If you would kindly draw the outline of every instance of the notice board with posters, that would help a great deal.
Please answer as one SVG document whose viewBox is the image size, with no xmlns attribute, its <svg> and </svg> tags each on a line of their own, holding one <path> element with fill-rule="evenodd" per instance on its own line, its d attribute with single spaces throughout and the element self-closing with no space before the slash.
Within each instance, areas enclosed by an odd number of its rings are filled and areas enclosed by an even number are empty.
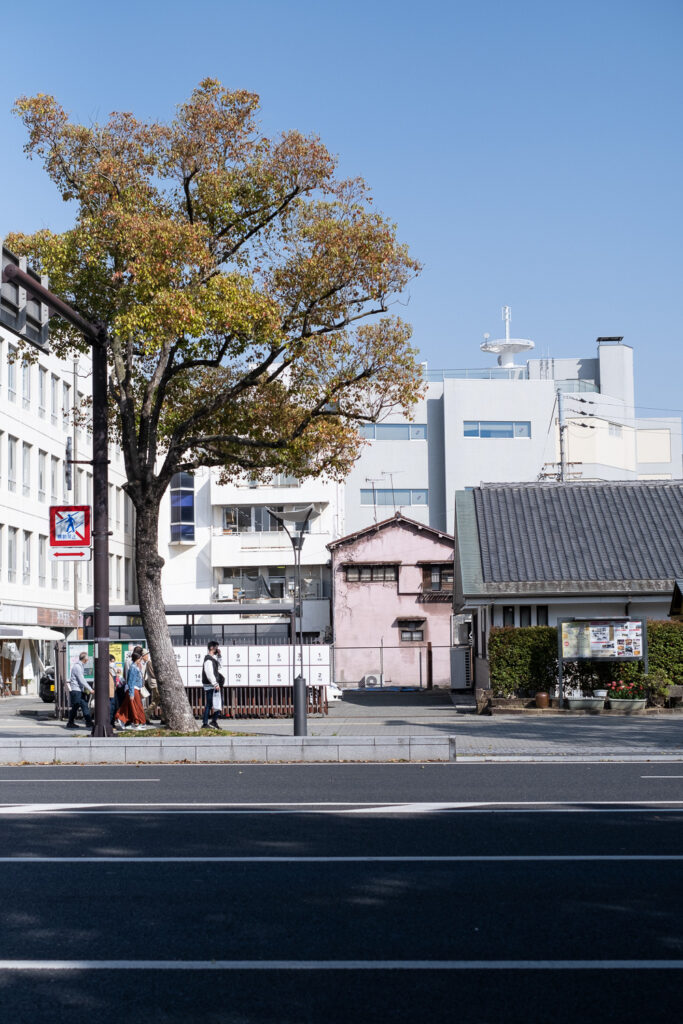
<svg viewBox="0 0 683 1024">
<path fill-rule="evenodd" d="M 613 660 L 622 661 L 639 660 L 643 659 L 646 643 L 646 629 L 644 620 L 618 619 L 597 619 L 593 620 L 563 620 L 558 624 L 559 632 L 560 656 L 565 660 Z"/>
<path fill-rule="evenodd" d="M 563 662 L 570 661 L 625 662 L 642 661 L 646 673 L 648 670 L 646 621 L 641 619 L 619 618 L 600 619 L 596 618 L 583 620 L 572 619 L 558 620 L 557 624 L 558 638 L 558 668 L 559 698 L 563 697 Z"/>
</svg>

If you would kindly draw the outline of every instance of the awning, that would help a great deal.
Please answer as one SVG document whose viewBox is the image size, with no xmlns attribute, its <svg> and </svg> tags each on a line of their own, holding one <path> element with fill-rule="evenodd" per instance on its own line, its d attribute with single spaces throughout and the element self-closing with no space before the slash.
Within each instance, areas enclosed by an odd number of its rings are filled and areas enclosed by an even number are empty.
<svg viewBox="0 0 683 1024">
<path fill-rule="evenodd" d="M 0 624 L 0 640 L 19 640 L 23 639 L 40 640 L 65 640 L 64 634 L 48 628 L 35 625 L 26 625 L 20 626 L 9 624 Z"/>
</svg>

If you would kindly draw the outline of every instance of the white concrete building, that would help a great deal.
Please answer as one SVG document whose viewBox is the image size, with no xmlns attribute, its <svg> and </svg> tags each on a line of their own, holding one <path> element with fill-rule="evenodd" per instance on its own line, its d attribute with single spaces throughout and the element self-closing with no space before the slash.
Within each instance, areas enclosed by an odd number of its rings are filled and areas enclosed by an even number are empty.
<svg viewBox="0 0 683 1024">
<path fill-rule="evenodd" d="M 341 514 L 342 486 L 322 478 L 300 482 L 292 477 L 277 476 L 267 485 L 245 479 L 238 483 L 220 484 L 217 471 L 201 470 L 194 474 L 177 474 L 163 504 L 160 520 L 160 548 L 166 562 L 163 572 L 164 598 L 167 604 L 217 604 L 217 611 L 234 612 L 230 619 L 239 633 L 240 624 L 253 619 L 253 605 L 272 612 L 271 616 L 258 615 L 260 627 L 288 622 L 296 593 L 296 578 L 293 548 L 285 531 L 266 510 L 288 511 L 310 505 L 315 509 L 302 548 L 301 570 L 303 603 L 303 632 L 313 638 L 322 638 L 330 628 L 330 579 L 328 543 L 343 533 Z M 241 614 L 238 608 L 248 604 L 251 610 Z"/>
<path fill-rule="evenodd" d="M 25 290 L 3 283 L 0 300 L 0 630 L 7 636 L 6 626 L 46 627 L 67 633 L 80 624 L 80 612 L 92 602 L 92 561 L 78 566 L 69 561 L 57 562 L 49 559 L 49 506 L 59 504 L 92 504 L 92 468 L 86 464 L 73 466 L 73 489 L 66 488 L 65 462 L 67 437 L 72 437 L 74 461 L 91 459 L 91 439 L 87 428 L 74 426 L 73 406 L 91 394 L 90 364 L 87 358 L 66 362 L 50 352 L 47 307 L 26 297 Z M 132 506 L 121 488 L 125 479 L 120 451 L 112 447 L 110 470 L 110 597 L 112 604 L 131 600 L 134 594 Z M 2 249 L 3 267 L 9 260 L 26 269 L 26 264 Z M 19 347 L 24 340 L 30 344 L 23 353 Z"/>
<path fill-rule="evenodd" d="M 483 482 L 531 482 L 541 479 L 558 479 L 561 470 L 560 419 L 565 453 L 565 480 L 679 479 L 682 474 L 680 417 L 645 419 L 635 416 L 633 350 L 619 339 L 598 339 L 596 358 L 529 359 L 524 366 L 508 365 L 477 369 L 427 371 L 427 396 L 415 406 L 412 423 L 393 415 L 384 422 L 364 429 L 369 442 L 345 484 L 345 528 L 351 533 L 398 511 L 438 529 L 453 530 L 453 496 L 455 491 L 477 486 Z"/>
</svg>

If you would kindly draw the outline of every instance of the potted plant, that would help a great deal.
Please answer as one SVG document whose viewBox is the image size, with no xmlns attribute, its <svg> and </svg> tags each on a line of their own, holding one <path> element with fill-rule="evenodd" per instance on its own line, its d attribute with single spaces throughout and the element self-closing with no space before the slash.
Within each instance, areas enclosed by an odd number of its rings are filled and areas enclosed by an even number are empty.
<svg viewBox="0 0 683 1024">
<path fill-rule="evenodd" d="M 600 698 L 591 693 L 587 695 L 585 693 L 579 692 L 567 697 L 567 705 L 570 710 L 600 710 L 604 708 L 604 698 Z"/>
<path fill-rule="evenodd" d="M 672 679 L 666 673 L 660 669 L 655 669 L 648 675 L 643 677 L 643 681 L 647 686 L 651 703 L 655 706 L 660 707 L 666 707 L 671 688 L 674 684 Z"/>
<path fill-rule="evenodd" d="M 645 708 L 647 703 L 647 686 L 643 678 L 627 684 L 622 680 L 612 681 L 608 686 L 609 704 L 610 710 L 615 710 L 625 713 L 641 710 Z"/>
</svg>

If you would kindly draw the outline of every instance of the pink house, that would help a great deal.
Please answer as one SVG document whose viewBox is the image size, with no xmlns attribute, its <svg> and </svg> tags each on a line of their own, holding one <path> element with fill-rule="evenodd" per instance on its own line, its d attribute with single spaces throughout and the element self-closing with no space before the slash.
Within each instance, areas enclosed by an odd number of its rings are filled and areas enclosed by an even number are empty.
<svg viewBox="0 0 683 1024">
<path fill-rule="evenodd" d="M 332 591 L 335 652 L 335 680 L 344 686 L 373 685 L 373 676 L 382 676 L 385 685 L 429 685 L 446 686 L 450 685 L 450 626 L 452 609 L 454 540 L 452 536 L 396 513 L 392 518 L 365 528 L 329 544 L 332 557 Z"/>
</svg>

